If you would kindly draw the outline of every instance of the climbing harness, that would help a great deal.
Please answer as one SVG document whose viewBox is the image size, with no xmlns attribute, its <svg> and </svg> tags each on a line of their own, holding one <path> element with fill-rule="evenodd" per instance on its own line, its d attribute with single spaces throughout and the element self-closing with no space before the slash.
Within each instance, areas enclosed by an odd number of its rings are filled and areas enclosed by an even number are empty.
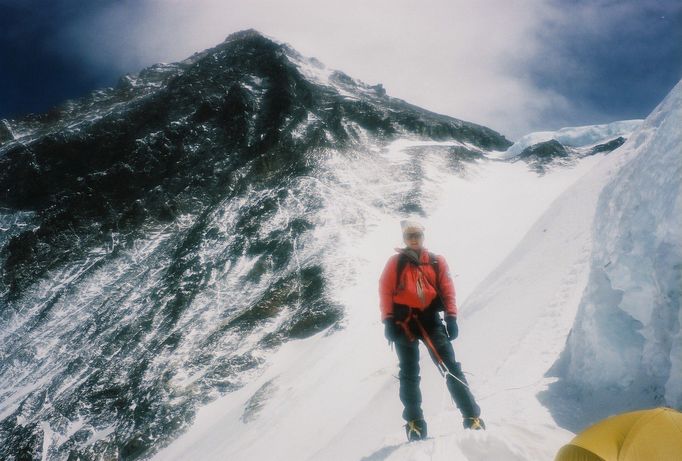
<svg viewBox="0 0 682 461">
<path fill-rule="evenodd" d="M 404 320 L 396 322 L 403 330 L 410 343 L 416 339 L 410 328 L 409 321 L 414 320 L 419 329 L 419 330 L 426 345 L 432 353 L 432 357 L 440 373 L 444 377 L 450 376 L 452 377 L 470 390 L 469 385 L 452 373 L 448 368 L 432 341 L 426 330 L 412 308 L 408 308 L 408 315 Z"/>
</svg>

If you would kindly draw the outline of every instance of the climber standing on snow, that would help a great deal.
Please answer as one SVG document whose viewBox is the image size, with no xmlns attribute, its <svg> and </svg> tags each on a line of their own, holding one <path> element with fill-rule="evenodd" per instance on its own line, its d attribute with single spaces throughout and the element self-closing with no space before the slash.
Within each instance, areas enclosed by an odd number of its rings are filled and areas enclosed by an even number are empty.
<svg viewBox="0 0 682 461">
<path fill-rule="evenodd" d="M 380 278 L 380 305 L 382 320 L 385 326 L 385 336 L 395 347 L 399 361 L 400 397 L 404 407 L 403 415 L 408 441 L 426 439 L 427 427 L 421 407 L 422 397 L 420 389 L 419 339 L 424 343 L 431 357 L 446 378 L 448 389 L 463 417 L 464 429 L 484 429 L 485 425 L 480 418 L 480 409 L 474 399 L 460 366 L 456 361 L 451 341 L 458 337 L 457 311 L 454 286 L 445 259 L 428 252 L 423 246 L 425 228 L 415 220 L 400 221 L 405 248 L 395 250 L 399 253 L 389 259 Z M 441 320 L 440 311 L 444 312 L 445 326 Z"/>
</svg>

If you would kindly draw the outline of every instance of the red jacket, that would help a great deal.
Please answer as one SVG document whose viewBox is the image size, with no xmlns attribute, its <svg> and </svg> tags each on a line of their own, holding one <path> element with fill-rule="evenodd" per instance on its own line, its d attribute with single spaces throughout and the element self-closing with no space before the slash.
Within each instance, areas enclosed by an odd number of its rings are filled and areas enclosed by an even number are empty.
<svg viewBox="0 0 682 461">
<path fill-rule="evenodd" d="M 379 290 L 380 298 L 380 305 L 382 321 L 393 315 L 393 303 L 401 304 L 420 309 L 426 309 L 438 295 L 436 288 L 437 286 L 445 306 L 445 315 L 457 316 L 456 298 L 454 285 L 450 277 L 448 267 L 444 257 L 436 256 L 438 266 L 439 280 L 436 284 L 436 272 L 430 262 L 429 252 L 423 248 L 420 255 L 421 265 L 417 267 L 413 264 L 406 264 L 400 278 L 400 283 L 397 283 L 397 265 L 400 254 L 393 255 L 388 261 L 380 278 Z M 422 288 L 420 298 L 418 288 L 420 284 Z"/>
</svg>

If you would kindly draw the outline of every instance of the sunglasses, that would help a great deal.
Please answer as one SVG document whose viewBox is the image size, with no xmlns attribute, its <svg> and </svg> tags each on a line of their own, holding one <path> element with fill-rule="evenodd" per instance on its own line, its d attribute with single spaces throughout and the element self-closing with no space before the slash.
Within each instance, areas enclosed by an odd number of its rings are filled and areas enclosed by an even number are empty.
<svg viewBox="0 0 682 461">
<path fill-rule="evenodd" d="M 422 239 L 424 234 L 421 232 L 415 232 L 413 233 L 407 233 L 403 234 L 405 239 L 407 240 L 416 239 Z"/>
</svg>

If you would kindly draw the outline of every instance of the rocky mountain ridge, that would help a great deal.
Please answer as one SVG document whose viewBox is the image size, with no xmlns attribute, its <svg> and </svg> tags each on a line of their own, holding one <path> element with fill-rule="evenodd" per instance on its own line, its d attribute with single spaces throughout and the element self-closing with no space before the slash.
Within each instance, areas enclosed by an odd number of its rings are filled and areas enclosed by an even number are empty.
<svg viewBox="0 0 682 461">
<path fill-rule="evenodd" d="M 438 140 L 458 139 L 483 149 L 503 149 L 511 145 L 504 137 L 486 128 L 429 112 L 387 96 L 380 86 L 370 87 L 338 71 L 329 72 L 326 84 L 317 83 L 309 70 L 322 70 L 322 65 L 314 59 L 305 59 L 287 45 L 275 43 L 252 29 L 229 36 L 224 43 L 180 63 L 155 65 L 134 76 L 124 76 L 116 88 L 99 91 L 81 100 L 72 101 L 48 114 L 3 123 L 11 138 L 0 144 L 0 207 L 36 211 L 42 224 L 36 229 L 13 236 L 6 249 L 4 290 L 15 295 L 64 259 L 63 254 L 76 251 L 69 236 L 73 228 L 80 235 L 80 248 L 111 239 L 111 233 L 135 228 L 150 217 L 158 221 L 167 221 L 189 209 L 204 206 L 235 185 L 231 174 L 241 166 L 252 162 L 254 171 L 249 180 L 266 180 L 274 174 L 302 174 L 315 151 L 360 146 L 368 136 L 386 140 L 402 134 Z M 191 175 L 195 183 L 190 193 L 186 187 Z"/>
<path fill-rule="evenodd" d="M 448 156 L 448 168 L 457 174 L 492 150 L 503 150 L 512 143 L 488 128 L 433 113 L 386 95 L 381 85 L 369 86 L 249 29 L 230 36 L 224 43 L 175 64 L 160 64 L 122 78 L 116 87 L 99 91 L 47 113 L 2 122 L 0 152 L 0 305 L 0 457 L 11 459 L 35 458 L 138 459 L 149 455 L 188 426 L 197 406 L 242 386 L 272 350 L 290 339 L 305 337 L 340 324 L 344 312 L 329 292 L 324 258 L 334 254 L 334 239 L 319 230 L 329 219 L 325 211 L 337 197 L 327 191 L 330 185 L 346 191 L 334 162 L 351 165 L 359 156 L 372 161 L 396 138 L 422 139 L 428 146 L 411 149 L 412 162 L 398 168 L 410 189 L 377 195 L 379 206 L 397 211 L 423 212 L 425 156 L 434 149 Z M 363 220 L 351 209 L 346 219 Z"/>
</svg>

